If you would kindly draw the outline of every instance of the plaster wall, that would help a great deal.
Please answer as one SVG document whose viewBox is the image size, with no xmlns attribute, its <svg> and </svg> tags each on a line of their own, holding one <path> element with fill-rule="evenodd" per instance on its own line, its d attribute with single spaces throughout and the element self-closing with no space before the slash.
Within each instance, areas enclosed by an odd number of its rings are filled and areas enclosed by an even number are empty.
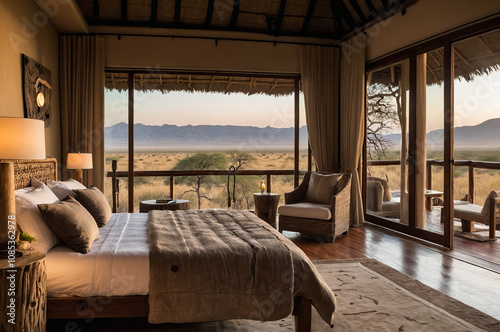
<svg viewBox="0 0 500 332">
<path fill-rule="evenodd" d="M 59 65 L 58 56 L 59 34 L 37 6 L 32 0 L 0 0 L 0 13 L 1 17 L 0 32 L 0 76 L 0 116 L 17 117 L 24 117 L 21 54 L 25 54 L 51 70 L 52 78 L 52 97 L 51 114 L 52 118 L 50 127 L 45 129 L 47 157 L 54 157 L 61 161 L 61 141 L 59 95 Z"/>
</svg>

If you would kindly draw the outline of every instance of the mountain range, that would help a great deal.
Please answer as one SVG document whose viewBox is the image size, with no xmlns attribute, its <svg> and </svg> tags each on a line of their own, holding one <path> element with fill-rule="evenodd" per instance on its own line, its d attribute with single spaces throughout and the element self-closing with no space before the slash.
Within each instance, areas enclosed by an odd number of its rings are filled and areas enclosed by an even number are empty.
<svg viewBox="0 0 500 332">
<path fill-rule="evenodd" d="M 179 126 L 166 124 L 162 125 L 146 125 L 139 123 L 134 125 L 134 142 L 136 151 L 186 150 L 190 149 L 207 150 L 229 149 L 250 150 L 293 149 L 294 135 L 294 128 L 284 128 L 223 125 L 193 125 Z M 498 147 L 500 140 L 500 118 L 495 118 L 474 126 L 455 127 L 454 143 L 456 148 Z M 105 128 L 105 150 L 126 150 L 128 143 L 128 125 L 122 122 Z M 440 129 L 427 132 L 427 147 L 441 149 L 444 141 L 444 129 Z M 304 125 L 299 131 L 300 147 L 307 147 L 307 129 Z M 399 146 L 401 139 L 401 134 L 390 134 L 385 136 L 394 146 Z"/>
<path fill-rule="evenodd" d="M 500 142 L 500 118 L 493 118 L 474 126 L 463 126 L 454 128 L 454 144 L 455 148 L 485 148 L 498 147 Z M 444 142 L 444 129 L 439 129 L 428 132 L 426 137 L 427 141 L 427 146 L 431 148 L 442 149 Z M 383 137 L 390 141 L 395 146 L 399 146 L 401 139 L 401 134 L 390 134 Z"/>
<path fill-rule="evenodd" d="M 201 150 L 233 149 L 246 150 L 293 149 L 294 139 L 294 128 L 284 128 L 245 126 L 221 125 L 194 125 L 179 126 L 166 124 L 162 125 L 146 125 L 139 123 L 134 125 L 134 140 L 135 150 L 141 151 L 182 150 L 195 148 Z M 105 128 L 105 150 L 126 150 L 128 142 L 128 125 L 122 122 Z M 299 131 L 300 145 L 307 148 L 307 129 L 304 125 Z"/>
</svg>

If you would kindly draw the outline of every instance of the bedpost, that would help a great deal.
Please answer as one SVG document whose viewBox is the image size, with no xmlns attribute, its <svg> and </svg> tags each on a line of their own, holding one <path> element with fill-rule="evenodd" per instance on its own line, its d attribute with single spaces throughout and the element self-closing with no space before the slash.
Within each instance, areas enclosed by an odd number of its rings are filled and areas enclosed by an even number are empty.
<svg viewBox="0 0 500 332">
<path fill-rule="evenodd" d="M 112 160 L 112 212 L 115 213 L 117 212 L 117 205 L 118 187 L 118 182 L 116 174 L 117 170 L 117 160 Z"/>
<path fill-rule="evenodd" d="M 292 313 L 295 317 L 295 332 L 311 332 L 311 301 L 303 296 L 299 296 L 295 298 L 293 313 Z"/>
</svg>

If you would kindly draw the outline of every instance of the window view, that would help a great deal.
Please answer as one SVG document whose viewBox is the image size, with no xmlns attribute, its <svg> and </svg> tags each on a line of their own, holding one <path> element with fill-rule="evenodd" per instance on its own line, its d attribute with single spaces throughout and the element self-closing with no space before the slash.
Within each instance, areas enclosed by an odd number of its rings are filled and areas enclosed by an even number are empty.
<svg viewBox="0 0 500 332">
<path fill-rule="evenodd" d="M 367 213 L 387 218 L 395 222 L 408 223 L 408 214 L 406 197 L 407 187 L 407 169 L 406 165 L 407 139 L 407 95 L 409 80 L 408 61 L 402 61 L 369 73 L 367 85 L 367 155 L 368 175 L 366 187 L 367 192 L 366 203 Z"/>
<path fill-rule="evenodd" d="M 254 209 L 253 193 L 260 192 L 261 181 L 274 192 L 282 195 L 294 189 L 294 144 L 294 80 L 290 79 L 181 75 L 158 75 L 134 74 L 134 170 L 143 172 L 134 177 L 134 211 L 139 211 L 140 202 L 159 199 L 188 200 L 191 208 L 227 208 L 231 197 L 231 209 Z M 106 130 L 106 160 L 118 159 L 119 171 L 128 171 L 128 126 L 126 122 L 129 110 L 125 105 L 125 117 L 120 117 L 121 113 L 111 116 L 106 108 L 107 117 Z M 107 105 L 113 105 L 111 100 L 127 100 L 128 91 L 119 89 L 121 81 L 126 85 L 126 74 L 108 74 L 107 87 Z M 303 170 L 307 170 L 307 135 L 302 95 L 301 98 L 299 165 Z M 233 169 L 246 172 L 237 176 L 233 194 Z M 121 181 L 120 194 L 126 192 L 125 181 Z M 176 171 L 172 173 L 157 175 L 155 171 Z M 277 174 L 269 175 L 267 170 L 278 170 Z M 106 192 L 110 201 L 112 192 Z M 120 210 L 127 210 L 126 203 Z"/>
</svg>

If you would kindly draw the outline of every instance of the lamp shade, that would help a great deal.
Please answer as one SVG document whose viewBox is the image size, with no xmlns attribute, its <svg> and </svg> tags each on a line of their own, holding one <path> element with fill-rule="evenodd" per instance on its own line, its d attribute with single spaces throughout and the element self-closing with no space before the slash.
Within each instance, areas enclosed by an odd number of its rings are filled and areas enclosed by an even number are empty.
<svg viewBox="0 0 500 332">
<path fill-rule="evenodd" d="M 42 159 L 46 158 L 45 141 L 45 132 L 44 121 L 35 119 L 22 118 L 0 117 L 0 159 Z"/>
<path fill-rule="evenodd" d="M 92 154 L 90 153 L 68 153 L 67 160 L 67 169 L 91 169 L 93 168 L 92 161 Z"/>
</svg>

